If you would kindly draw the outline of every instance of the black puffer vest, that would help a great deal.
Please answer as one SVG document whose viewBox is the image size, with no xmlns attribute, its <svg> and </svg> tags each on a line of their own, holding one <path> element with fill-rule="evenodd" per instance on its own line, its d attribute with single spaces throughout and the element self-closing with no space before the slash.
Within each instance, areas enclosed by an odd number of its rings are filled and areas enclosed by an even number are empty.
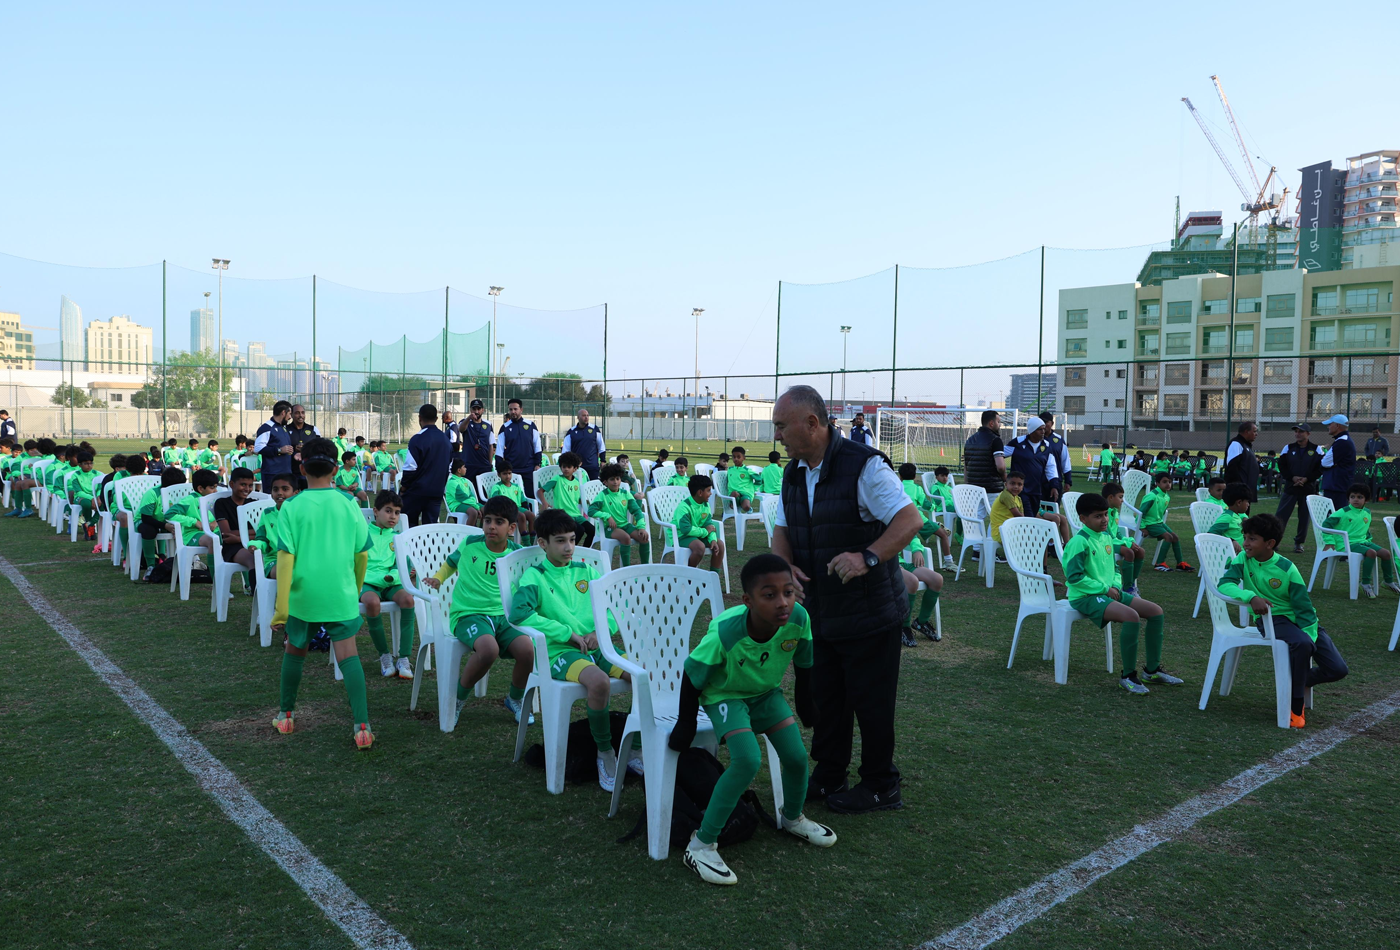
<svg viewBox="0 0 1400 950">
<path fill-rule="evenodd" d="M 1004 488 L 1003 481 L 998 472 L 992 454 L 993 440 L 998 437 L 986 426 L 982 426 L 965 443 L 963 457 L 964 479 L 966 483 L 984 488 L 991 495 L 999 494 Z"/>
<path fill-rule="evenodd" d="M 781 498 L 795 565 L 811 579 L 805 583 L 805 606 L 811 618 L 815 639 L 840 640 L 891 634 L 903 626 L 907 610 L 907 601 L 898 563 L 892 559 L 844 585 L 836 575 L 827 573 L 827 564 L 841 552 L 862 552 L 884 533 L 886 526 L 879 521 L 865 522 L 860 518 L 857 489 L 860 474 L 866 462 L 877 454 L 874 449 L 845 438 L 833 427 L 829 427 L 830 439 L 809 513 L 806 472 L 794 459 L 784 469 Z"/>
</svg>

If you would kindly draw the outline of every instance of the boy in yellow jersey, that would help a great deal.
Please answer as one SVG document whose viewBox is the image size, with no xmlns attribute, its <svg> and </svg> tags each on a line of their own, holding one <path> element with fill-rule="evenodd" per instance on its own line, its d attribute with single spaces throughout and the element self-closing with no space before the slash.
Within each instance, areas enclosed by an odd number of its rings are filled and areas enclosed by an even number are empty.
<svg viewBox="0 0 1400 950">
<path fill-rule="evenodd" d="M 547 559 L 527 570 L 515 591 L 508 617 L 511 624 L 537 629 L 547 641 L 551 675 L 555 680 L 579 683 L 587 690 L 586 709 L 590 732 L 597 748 L 597 771 L 600 787 L 609 792 L 614 788 L 618 763 L 612 743 L 608 712 L 611 691 L 610 676 L 630 681 L 630 676 L 609 663 L 598 648 L 598 636 L 609 636 L 613 629 L 596 632 L 589 587 L 600 575 L 591 565 L 572 561 L 577 530 L 577 521 L 559 508 L 542 511 L 536 522 L 540 546 Z M 640 758 L 634 754 L 628 761 L 628 768 L 640 772 Z"/>
<path fill-rule="evenodd" d="M 370 636 L 380 655 L 381 675 L 386 677 L 397 675 L 401 679 L 411 680 L 414 676 L 410 660 L 416 624 L 413 595 L 403 588 L 397 562 L 395 543 L 398 536 L 397 526 L 402 509 L 402 500 L 396 492 L 385 490 L 377 494 L 374 504 L 374 523 L 367 529 L 371 545 L 364 579 L 360 589 L 360 599 Z M 389 600 L 399 607 L 400 633 L 399 657 L 395 660 L 391 644 L 386 638 L 382 614 L 382 603 Z"/>
<path fill-rule="evenodd" d="M 560 455 L 558 463 L 561 472 L 547 483 L 537 486 L 537 496 L 541 505 L 541 511 L 556 508 L 573 517 L 576 522 L 579 546 L 587 548 L 591 545 L 594 533 L 592 525 L 584 516 L 581 504 L 581 487 L 588 476 L 578 477 L 582 459 L 575 453 L 566 451 Z"/>
<path fill-rule="evenodd" d="M 445 487 L 444 499 L 448 513 L 466 513 L 468 525 L 475 526 L 479 525 L 481 504 L 477 495 L 476 487 L 467 477 L 467 461 L 459 456 L 452 459 L 452 468 Z"/>
<path fill-rule="evenodd" d="M 699 706 L 703 705 L 714 728 L 715 737 L 729 746 L 730 763 L 714 788 L 699 829 L 692 836 L 684 854 L 683 862 L 709 884 L 736 885 L 737 878 L 718 853 L 717 842 L 737 803 L 759 772 L 761 757 L 758 733 L 764 734 L 777 752 L 785 804 L 778 817 L 778 827 L 818 847 L 831 847 L 838 838 L 830 828 L 808 819 L 803 813 L 808 783 L 808 757 L 797 721 L 807 724 L 815 721 L 816 708 L 809 691 L 812 642 L 810 617 L 797 601 L 796 585 L 789 564 L 776 554 L 758 554 L 742 570 L 743 604 L 727 610 L 712 620 L 705 635 L 685 661 L 678 719 L 667 742 L 672 750 L 685 751 L 695 739 Z M 790 664 L 794 668 L 796 716 L 784 695 L 780 684 Z"/>
<path fill-rule="evenodd" d="M 679 544 L 689 547 L 689 567 L 698 567 L 704 558 L 705 554 L 709 552 L 711 569 L 724 576 L 725 545 L 710 514 L 709 502 L 713 489 L 713 482 L 708 476 L 697 475 L 690 478 L 687 487 L 690 497 L 682 501 L 673 514 Z"/>
<path fill-rule="evenodd" d="M 517 504 L 508 497 L 498 495 L 489 499 L 481 509 L 483 534 L 467 537 L 447 558 L 443 565 L 433 577 L 425 579 L 425 584 L 435 590 L 455 574 L 458 579 L 453 589 L 448 622 L 454 636 L 471 650 L 462 668 L 457 688 L 457 714 L 459 718 L 475 686 L 504 653 L 514 659 L 511 683 L 504 705 L 518 723 L 522 714 L 522 702 L 529 675 L 533 667 L 533 648 L 530 638 L 508 624 L 498 582 L 497 559 L 521 547 L 509 539 L 518 514 Z"/>
<path fill-rule="evenodd" d="M 630 566 L 631 554 L 631 544 L 638 543 L 641 560 L 645 563 L 650 561 L 650 539 L 645 529 L 641 527 L 644 520 L 642 510 L 636 499 L 623 486 L 623 469 L 618 464 L 608 464 L 601 469 L 600 478 L 605 487 L 589 506 L 589 516 L 600 520 L 609 537 L 619 543 L 622 566 Z"/>
<path fill-rule="evenodd" d="M 309 487 L 284 504 L 277 523 L 279 584 L 273 622 L 274 632 L 284 632 L 287 639 L 282 663 L 280 709 L 272 724 L 281 734 L 294 732 L 293 712 L 309 643 L 315 630 L 324 625 L 331 640 L 352 713 L 354 742 L 358 749 L 370 749 L 374 738 L 369 726 L 365 678 L 354 640 L 360 626 L 359 593 L 364 580 L 371 543 L 366 521 L 356 504 L 331 486 L 337 465 L 334 444 L 325 438 L 314 438 L 303 444 L 301 469 Z"/>
<path fill-rule="evenodd" d="M 488 493 L 488 499 L 496 497 L 507 497 L 515 503 L 518 511 L 517 522 L 518 531 L 523 544 L 527 546 L 534 543 L 535 515 L 526 507 L 524 490 L 513 483 L 513 467 L 503 458 L 498 457 L 495 466 L 499 481 Z"/>
</svg>

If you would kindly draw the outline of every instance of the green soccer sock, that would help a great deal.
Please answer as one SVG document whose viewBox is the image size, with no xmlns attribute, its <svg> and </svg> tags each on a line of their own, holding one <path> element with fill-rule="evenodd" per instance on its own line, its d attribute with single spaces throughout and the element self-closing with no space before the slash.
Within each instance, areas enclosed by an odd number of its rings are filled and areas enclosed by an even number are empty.
<svg viewBox="0 0 1400 950">
<path fill-rule="evenodd" d="M 1147 618 L 1145 626 L 1145 640 L 1146 644 L 1144 669 L 1154 671 L 1160 670 L 1164 635 L 1164 615 Z"/>
<path fill-rule="evenodd" d="M 908 614 L 910 617 L 914 616 L 915 612 L 914 608 L 917 594 L 907 594 Z"/>
<path fill-rule="evenodd" d="M 1184 561 L 1179 539 L 1170 542 L 1175 560 L 1178 564 Z"/>
<path fill-rule="evenodd" d="M 416 628 L 416 611 L 408 608 L 402 608 L 400 612 L 400 636 L 399 657 L 404 658 L 411 656 Z"/>
<path fill-rule="evenodd" d="M 280 682 L 280 710 L 284 712 L 291 712 L 295 706 L 295 702 L 303 672 L 305 661 L 305 655 L 300 656 L 284 652 L 281 669 Z"/>
<path fill-rule="evenodd" d="M 1122 657 L 1122 676 L 1126 677 L 1135 673 L 1137 668 L 1137 658 L 1140 627 L 1140 622 L 1121 623 L 1120 638 L 1120 650 Z"/>
<path fill-rule="evenodd" d="M 743 792 L 747 790 L 759 771 L 760 755 L 757 739 L 752 731 L 729 734 L 725 741 L 729 748 L 729 764 L 716 783 L 696 837 L 703 843 L 713 844 L 728 821 Z M 805 800 L 805 793 L 795 801 L 799 809 Z M 805 768 L 806 756 L 805 750 L 800 754 Z M 785 801 L 787 793 L 785 784 Z"/>
<path fill-rule="evenodd" d="M 599 752 L 612 752 L 611 735 L 611 729 L 609 719 L 609 712 L 607 708 L 596 710 L 588 706 L 586 710 L 590 731 Z"/>
<path fill-rule="evenodd" d="M 1123 588 L 1131 587 L 1133 582 L 1134 562 L 1131 558 L 1126 558 L 1120 562 L 1119 567 L 1120 580 Z"/>
<path fill-rule="evenodd" d="M 366 617 L 366 624 L 373 642 L 380 655 L 391 653 L 391 646 L 386 638 L 384 629 L 383 614 L 376 616 Z"/>
<path fill-rule="evenodd" d="M 338 663 L 344 682 L 354 724 L 369 723 L 366 685 L 362 663 L 358 655 L 353 655 Z"/>
<path fill-rule="evenodd" d="M 631 561 L 631 548 L 630 544 L 624 544 L 620 546 L 621 565 L 625 567 L 630 565 Z"/>
<path fill-rule="evenodd" d="M 473 687 L 464 686 L 459 680 L 457 685 L 456 694 L 457 701 L 466 700 L 472 693 Z"/>
<path fill-rule="evenodd" d="M 809 780 L 808 754 L 803 744 L 800 727 L 794 722 L 777 731 L 768 734 L 768 738 L 777 752 L 780 763 L 780 771 L 784 797 L 783 816 L 789 820 L 794 820 L 802 815 Z"/>
<path fill-rule="evenodd" d="M 508 690 L 508 697 L 517 702 L 523 701 L 525 693 L 525 688 L 511 685 Z"/>
<path fill-rule="evenodd" d="M 1133 581 L 1133 585 L 1136 586 L 1146 561 L 1145 557 L 1141 559 L 1134 559 L 1132 573 Z"/>
<path fill-rule="evenodd" d="M 932 616 L 937 605 L 939 595 L 939 591 L 925 590 L 923 596 L 918 616 L 918 620 L 922 622 L 927 622 Z"/>
<path fill-rule="evenodd" d="M 1394 582 L 1396 578 L 1395 568 L 1391 560 L 1387 559 L 1380 559 L 1383 578 L 1387 583 Z"/>
<path fill-rule="evenodd" d="M 643 542 L 638 545 L 640 563 L 650 563 L 651 559 L 651 547 L 650 542 Z"/>
</svg>

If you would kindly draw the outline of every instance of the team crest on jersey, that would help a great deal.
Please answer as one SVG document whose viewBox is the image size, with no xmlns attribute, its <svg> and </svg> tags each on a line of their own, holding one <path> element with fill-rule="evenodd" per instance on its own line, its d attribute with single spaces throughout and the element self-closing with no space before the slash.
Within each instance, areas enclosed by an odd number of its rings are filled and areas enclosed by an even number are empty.
<svg viewBox="0 0 1400 950">
<path fill-rule="evenodd" d="M 1270 587 L 1276 590 L 1281 587 L 1281 579 L 1277 578 L 1271 578 L 1268 582 Z"/>
<path fill-rule="evenodd" d="M 581 593 L 587 593 L 589 587 L 589 583 L 586 579 L 577 581 L 574 586 Z"/>
<path fill-rule="evenodd" d="M 1112 550 L 1111 545 L 1105 543 L 1104 550 L 1104 554 L 1111 554 Z"/>
<path fill-rule="evenodd" d="M 781 642 L 781 649 L 786 652 L 790 652 L 794 651 L 798 643 L 797 639 L 791 639 Z"/>
</svg>

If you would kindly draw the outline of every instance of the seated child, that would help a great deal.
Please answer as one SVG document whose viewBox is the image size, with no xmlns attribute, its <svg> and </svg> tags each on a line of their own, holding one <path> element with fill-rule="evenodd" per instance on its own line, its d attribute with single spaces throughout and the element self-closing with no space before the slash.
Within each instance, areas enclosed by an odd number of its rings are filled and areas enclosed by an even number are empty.
<svg viewBox="0 0 1400 950">
<path fill-rule="evenodd" d="M 1153 474 L 1154 487 L 1145 494 L 1139 507 L 1141 513 L 1140 528 L 1146 537 L 1166 542 L 1171 545 L 1172 555 L 1177 561 L 1176 570 L 1189 572 L 1195 569 L 1183 559 L 1179 537 L 1167 528 L 1165 523 L 1170 500 L 1170 492 L 1173 480 L 1169 471 Z M 1157 571 L 1169 572 L 1174 568 L 1164 560 L 1154 566 Z"/>
<path fill-rule="evenodd" d="M 356 453 L 352 451 L 347 451 L 341 454 L 341 467 L 337 469 L 333 481 L 335 487 L 356 501 L 359 507 L 369 507 L 368 495 L 361 487 Z"/>
<path fill-rule="evenodd" d="M 709 502 L 713 489 L 713 481 L 707 476 L 697 475 L 690 478 L 687 486 L 690 496 L 678 505 L 673 515 L 679 543 L 690 550 L 688 566 L 698 567 L 707 552 L 711 555 L 710 568 L 723 576 L 725 569 L 724 562 L 725 546 L 717 531 L 717 527 L 710 514 Z"/>
<path fill-rule="evenodd" d="M 1223 500 L 1226 506 L 1212 525 L 1208 533 L 1229 538 L 1234 545 L 1235 552 L 1239 553 L 1243 548 L 1243 536 L 1241 530 L 1242 523 L 1247 519 L 1250 507 L 1250 489 L 1241 483 L 1227 485 L 1223 494 Z"/>
<path fill-rule="evenodd" d="M 513 470 L 509 462 L 503 458 L 497 457 L 495 466 L 500 481 L 488 492 L 488 501 L 495 497 L 507 497 L 517 505 L 517 526 L 522 543 L 527 546 L 534 543 L 535 515 L 526 507 L 524 490 L 513 483 Z"/>
<path fill-rule="evenodd" d="M 375 740 L 369 724 L 366 684 L 355 641 L 360 626 L 359 593 L 365 580 L 370 547 L 369 528 L 361 511 L 346 495 L 331 488 L 335 469 L 333 443 L 319 436 L 305 442 L 300 470 L 309 487 L 283 506 L 277 522 L 279 579 L 272 631 L 287 636 L 281 668 L 279 711 L 272 724 L 284 736 L 294 732 L 293 712 L 312 633 L 323 626 L 330 638 L 352 714 L 352 737 L 357 749 L 369 749 Z"/>
<path fill-rule="evenodd" d="M 934 538 L 938 540 L 942 555 L 942 564 L 945 569 L 953 569 L 954 565 L 951 556 L 951 534 L 933 514 L 933 502 L 925 493 L 921 483 L 918 478 L 917 468 L 913 463 L 905 462 L 898 467 L 898 474 L 905 493 L 914 503 L 924 518 L 924 523 L 918 533 L 918 538 L 921 542 L 928 543 Z"/>
<path fill-rule="evenodd" d="M 467 461 L 459 456 L 453 459 L 451 471 L 445 489 L 445 502 L 448 513 L 465 513 L 468 525 L 475 526 L 479 525 L 481 504 L 477 495 L 476 487 L 467 476 Z"/>
<path fill-rule="evenodd" d="M 1371 514 L 1366 505 L 1370 497 L 1370 488 L 1364 483 L 1358 482 L 1350 486 L 1348 493 L 1349 505 L 1327 517 L 1323 523 L 1322 528 L 1344 531 L 1348 538 L 1349 547 L 1352 553 L 1363 553 L 1361 584 L 1370 598 L 1378 597 L 1378 589 L 1374 581 L 1374 561 L 1379 560 L 1387 589 L 1400 593 L 1400 584 L 1397 584 L 1392 554 L 1388 547 L 1374 543 L 1371 534 Z M 1327 536 L 1323 546 L 1332 550 L 1341 546 L 1335 536 Z"/>
<path fill-rule="evenodd" d="M 587 476 L 578 477 L 582 459 L 575 453 L 566 451 L 559 456 L 559 474 L 544 484 L 537 486 L 537 494 L 542 512 L 554 507 L 573 517 L 577 525 L 578 545 L 586 548 L 590 546 L 594 535 L 592 524 L 583 516 L 580 493 Z"/>
<path fill-rule="evenodd" d="M 611 793 L 617 776 L 617 756 L 613 747 L 608 712 L 611 693 L 610 676 L 630 682 L 630 675 L 610 664 L 599 649 L 589 585 L 601 575 L 589 564 L 573 561 L 578 522 L 566 512 L 555 507 L 541 512 L 536 522 L 539 544 L 546 558 L 526 571 L 515 591 L 508 617 L 510 624 L 537 629 L 546 639 L 551 675 L 555 680 L 578 683 L 587 690 L 586 711 L 591 733 L 597 748 L 596 766 L 600 787 Z M 640 756 L 632 753 L 627 764 L 630 770 L 640 771 Z M 610 628 L 600 635 L 608 636 L 613 628 L 610 617 Z"/>
<path fill-rule="evenodd" d="M 667 486 L 674 486 L 687 487 L 689 482 L 688 461 L 687 457 L 682 456 L 677 458 L 675 465 L 675 472 L 667 481 Z"/>
<path fill-rule="evenodd" d="M 1217 475 L 1209 478 L 1207 485 L 1208 496 L 1206 502 L 1225 508 L 1228 507 L 1224 499 L 1224 494 L 1226 486 L 1226 480 L 1222 477 Z"/>
<path fill-rule="evenodd" d="M 209 551 L 213 550 L 213 541 L 210 536 L 204 533 L 199 511 L 201 498 L 218 491 L 218 475 L 209 470 L 201 469 L 195 471 L 190 481 L 195 491 L 175 501 L 165 513 L 165 530 L 173 535 L 179 531 L 184 547 L 197 546 Z"/>
<path fill-rule="evenodd" d="M 397 526 L 402 508 L 402 500 L 397 493 L 385 490 L 378 493 L 374 502 L 374 523 L 368 527 L 370 546 L 364 580 L 360 589 L 360 600 L 371 638 L 380 655 L 381 675 L 387 677 L 397 674 L 398 678 L 412 680 L 414 675 L 410 661 L 416 621 L 413 596 L 403 587 L 398 567 L 394 542 L 397 536 Z M 400 634 L 399 655 L 396 661 L 392 651 L 392 644 L 386 639 L 382 614 L 383 601 L 391 601 L 400 608 Z M 411 562 L 408 570 L 414 571 Z"/>
<path fill-rule="evenodd" d="M 769 464 L 763 468 L 760 480 L 760 491 L 766 494 L 780 495 L 784 468 L 782 464 L 782 458 L 780 453 L 776 451 L 771 451 L 768 456 Z"/>
<path fill-rule="evenodd" d="M 1004 478 L 1004 489 L 992 503 L 990 515 L 990 535 L 997 544 L 998 553 L 1001 549 L 1000 528 L 1009 518 L 1025 516 L 1020 496 L 1024 485 L 1024 476 L 1018 471 L 1008 471 Z"/>
<path fill-rule="evenodd" d="M 199 440 L 195 438 L 188 439 L 188 448 L 181 450 L 181 459 L 180 464 L 185 468 L 193 471 L 200 453 L 199 444 Z"/>
<path fill-rule="evenodd" d="M 1120 483 L 1110 481 L 1104 483 L 1101 492 L 1108 506 L 1106 533 L 1118 541 L 1117 551 L 1120 557 L 1119 570 L 1123 592 L 1134 596 L 1138 594 L 1137 583 L 1145 558 L 1144 548 L 1132 541 L 1125 528 L 1118 525 L 1125 496 L 1124 488 Z"/>
<path fill-rule="evenodd" d="M 731 457 L 728 453 L 722 452 L 718 454 L 715 466 L 717 470 L 728 470 L 730 467 Z"/>
<path fill-rule="evenodd" d="M 223 468 L 223 459 L 220 453 L 218 440 L 211 438 L 207 443 L 207 447 L 203 450 L 196 453 L 194 464 L 195 468 L 211 470 L 218 474 L 222 474 Z"/>
<path fill-rule="evenodd" d="M 155 540 L 160 533 L 168 530 L 166 524 L 167 520 L 162 491 L 163 488 L 187 483 L 184 471 L 175 465 L 165 467 L 162 473 L 160 485 L 146 491 L 139 502 L 136 513 L 139 534 L 142 538 L 142 559 L 149 569 L 158 564 L 157 549 Z"/>
<path fill-rule="evenodd" d="M 728 746 L 730 762 L 714 788 L 699 829 L 690 838 L 683 861 L 707 883 L 732 886 L 738 880 L 718 853 L 717 840 L 738 802 L 758 774 L 763 755 L 757 733 L 766 735 L 779 757 L 784 806 L 778 817 L 778 827 L 818 847 L 832 847 L 838 838 L 831 829 L 804 816 L 808 782 L 808 757 L 796 719 L 807 725 L 815 720 L 816 708 L 809 689 L 812 646 L 810 618 L 797 599 L 791 568 L 780 556 L 760 553 L 747 562 L 741 574 L 744 604 L 729 609 L 711 621 L 708 630 L 686 660 L 681 684 L 679 716 L 667 743 L 672 750 L 684 751 L 694 742 L 698 708 L 703 705 L 713 725 L 715 738 Z M 794 667 L 796 717 L 783 694 L 781 682 L 790 663 Z"/>
<path fill-rule="evenodd" d="M 618 454 L 615 459 L 622 471 L 622 479 L 628 490 L 639 503 L 644 502 L 645 498 L 642 487 L 631 470 L 629 456 L 625 454 Z"/>
<path fill-rule="evenodd" d="M 1119 686 L 1131 694 L 1141 695 L 1149 692 L 1143 681 L 1167 685 L 1181 685 L 1183 681 L 1161 669 L 1164 618 L 1161 607 L 1140 597 L 1123 592 L 1119 586 L 1119 572 L 1114 563 L 1114 548 L 1123 549 L 1126 541 L 1108 535 L 1108 504 L 1101 494 L 1084 493 L 1076 500 L 1076 511 L 1083 526 L 1064 549 L 1064 572 L 1068 587 L 1068 600 L 1072 608 L 1101 627 L 1113 622 L 1121 623 L 1119 642 L 1122 662 Z M 1141 678 L 1136 670 L 1140 623 L 1146 619 L 1146 662 Z"/>
<path fill-rule="evenodd" d="M 461 670 L 456 696 L 458 718 L 472 693 L 473 689 L 501 655 L 507 654 L 514 659 L 511 683 L 504 705 L 518 724 L 522 714 L 522 704 L 529 675 L 533 667 L 533 650 L 530 638 L 508 624 L 501 596 L 496 566 L 497 559 L 521 547 L 509 539 L 519 513 L 516 503 L 502 494 L 487 499 L 481 510 L 481 524 L 484 534 L 467 537 L 447 558 L 436 574 L 423 582 L 435 591 L 456 573 L 458 579 L 453 589 L 449 615 L 449 627 L 457 639 L 471 650 Z"/>
<path fill-rule="evenodd" d="M 924 583 L 926 588 L 920 609 L 915 619 L 900 632 L 904 647 L 918 646 L 912 632 L 919 632 L 934 642 L 941 641 L 942 636 L 935 626 L 929 622 L 933 615 L 943 583 L 943 577 L 926 565 L 927 549 L 916 535 L 909 547 L 910 560 L 906 561 L 901 555 L 900 564 L 907 595 L 910 616 L 914 616 L 914 603 L 920 580 Z"/>
<path fill-rule="evenodd" d="M 279 545 L 277 533 L 277 525 L 283 504 L 297 492 L 296 479 L 290 474 L 285 473 L 271 476 L 268 488 L 276 507 L 263 511 L 249 548 L 262 551 L 264 576 L 270 579 L 276 578 L 277 573 L 276 568 Z"/>
<path fill-rule="evenodd" d="M 77 453 L 76 458 L 78 469 L 67 482 L 71 502 L 80 506 L 85 527 L 85 537 L 89 540 L 94 540 L 96 532 L 97 509 L 94 486 L 101 474 L 94 470 L 94 456 L 92 452 L 84 450 Z"/>
<path fill-rule="evenodd" d="M 727 487 L 729 495 L 733 497 L 739 510 L 745 512 L 751 511 L 755 492 L 753 474 L 746 468 L 746 450 L 740 446 L 736 446 L 731 449 L 732 466 L 727 470 Z"/>
<path fill-rule="evenodd" d="M 1263 513 L 1248 518 L 1243 524 L 1244 550 L 1229 562 L 1218 584 L 1218 590 L 1227 597 L 1248 603 L 1257 626 L 1263 630 L 1262 615 L 1272 614 L 1274 636 L 1288 644 L 1292 684 L 1290 726 L 1301 729 L 1305 727 L 1304 705 L 1307 691 L 1316 685 L 1343 679 L 1348 673 L 1348 666 L 1320 623 L 1302 576 L 1293 564 L 1275 552 L 1283 537 L 1285 527 L 1273 514 Z"/>
<path fill-rule="evenodd" d="M 236 563 L 251 571 L 254 566 L 254 550 L 244 547 L 239 530 L 239 508 L 248 504 L 254 483 L 253 472 L 240 466 L 231 471 L 229 477 L 230 495 L 216 501 L 213 506 L 212 514 L 221 538 L 221 556 L 225 562 Z"/>
<path fill-rule="evenodd" d="M 622 467 L 616 464 L 608 464 L 601 469 L 600 478 L 606 488 L 596 495 L 588 510 L 589 516 L 600 520 L 609 538 L 619 542 L 622 566 L 629 566 L 631 558 L 631 544 L 637 542 L 642 563 L 650 562 L 650 537 L 642 526 L 644 522 L 642 509 L 637 501 L 622 485 Z"/>
</svg>

